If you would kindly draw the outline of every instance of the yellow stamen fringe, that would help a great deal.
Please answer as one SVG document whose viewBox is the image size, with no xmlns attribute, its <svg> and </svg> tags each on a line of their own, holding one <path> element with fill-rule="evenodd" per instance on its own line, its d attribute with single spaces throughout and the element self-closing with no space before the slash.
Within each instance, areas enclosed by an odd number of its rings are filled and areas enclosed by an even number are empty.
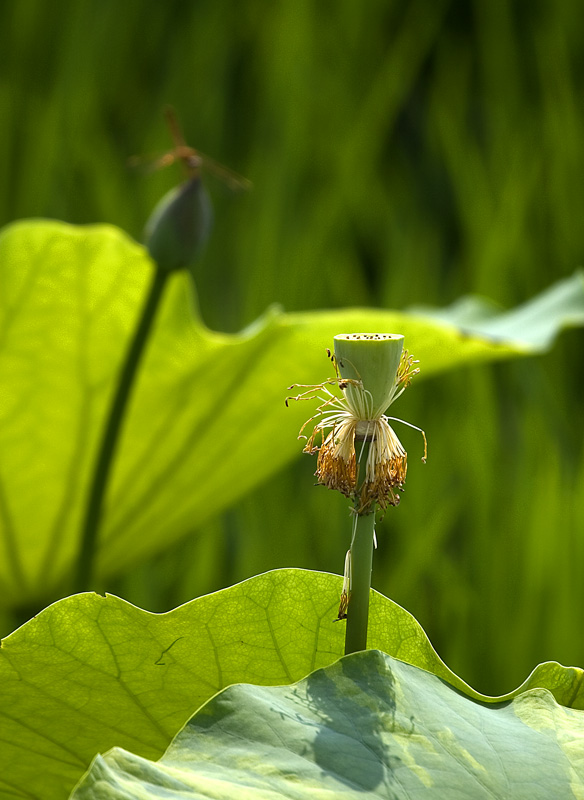
<svg viewBox="0 0 584 800">
<path fill-rule="evenodd" d="M 359 436 L 356 440 L 356 428 L 368 430 L 367 439 L 370 443 L 366 467 L 366 476 L 359 493 L 360 508 L 366 508 L 374 501 L 378 502 L 382 509 L 399 504 L 399 495 L 395 492 L 401 490 L 405 481 L 407 468 L 407 453 L 385 417 L 368 421 L 359 420 L 355 417 L 343 414 L 342 419 L 325 437 L 323 433 L 323 422 L 316 425 L 303 451 L 313 453 L 318 451 L 317 469 L 315 474 L 319 484 L 339 491 L 348 498 L 355 498 L 357 489 L 357 457 L 360 447 Z M 321 445 L 315 445 L 315 439 L 319 434 L 324 437 Z M 329 416 L 327 423 L 332 422 Z"/>
</svg>

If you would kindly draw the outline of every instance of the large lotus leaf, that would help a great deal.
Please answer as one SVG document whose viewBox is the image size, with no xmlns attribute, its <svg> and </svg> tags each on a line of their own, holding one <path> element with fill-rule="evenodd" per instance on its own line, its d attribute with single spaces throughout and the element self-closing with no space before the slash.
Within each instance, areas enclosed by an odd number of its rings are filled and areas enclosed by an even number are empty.
<svg viewBox="0 0 584 800">
<path fill-rule="evenodd" d="M 22 797 L 41 800 L 63 799 L 88 767 L 94 755 L 117 745 L 148 759 L 159 758 L 179 729 L 204 702 L 231 683 L 246 682 L 262 685 L 290 684 L 341 657 L 344 647 L 344 622 L 335 622 L 342 584 L 340 576 L 293 569 L 270 572 L 190 603 L 165 614 L 151 614 L 115 597 L 87 593 L 70 597 L 53 604 L 3 641 L 0 653 L 0 800 Z M 475 692 L 448 669 L 436 654 L 421 627 L 409 613 L 378 593 L 372 592 L 368 645 L 431 672 L 474 700 L 501 702 L 534 687 L 546 687 L 561 705 L 584 709 L 583 671 L 551 663 L 539 666 L 519 689 L 505 697 L 489 699 Z"/>
<path fill-rule="evenodd" d="M 98 575 L 108 576 L 173 543 L 298 455 L 297 432 L 308 412 L 302 403 L 284 407 L 285 388 L 294 382 L 316 383 L 331 375 L 324 352 L 336 333 L 366 330 L 401 332 L 422 365 L 422 377 L 463 364 L 536 352 L 547 346 L 562 325 L 575 323 L 575 309 L 584 309 L 584 289 L 578 275 L 565 284 L 564 304 L 549 301 L 549 293 L 538 300 L 539 319 L 545 330 L 545 341 L 532 335 L 538 324 L 510 334 L 502 325 L 497 339 L 471 335 L 444 321 L 406 313 L 362 309 L 286 314 L 274 310 L 241 335 L 222 335 L 208 331 L 198 318 L 188 275 L 172 276 L 131 399 L 104 508 L 96 566 Z M 49 593 L 69 575 L 80 544 L 80 530 L 99 441 L 118 372 L 154 269 L 144 249 L 112 226 L 75 227 L 55 222 L 39 221 L 10 225 L 0 237 L 0 604 L 31 602 Z"/>
<path fill-rule="evenodd" d="M 438 309 L 424 306 L 412 307 L 412 312 L 434 319 L 443 321 L 457 326 L 460 330 L 469 334 L 489 337 L 495 340 L 524 341 L 534 348 L 546 348 L 555 335 L 557 328 L 557 320 L 560 315 L 565 326 L 581 326 L 584 322 L 584 310 L 578 298 L 577 285 L 583 281 L 583 274 L 580 270 L 572 278 L 560 281 L 539 297 L 510 311 L 504 311 L 487 299 L 471 296 L 461 298 L 446 309 Z"/>
<path fill-rule="evenodd" d="M 243 684 L 227 688 L 202 707 L 175 739 L 158 764 L 118 748 L 96 759 L 89 773 L 73 796 L 74 800 L 183 798 L 246 799 L 288 797 L 297 800 L 320 798 L 391 798 L 395 800 L 436 800 L 510 798 L 514 800 L 545 800 L 584 796 L 584 712 L 559 706 L 547 689 L 536 689 L 520 694 L 513 701 L 495 706 L 470 700 L 433 675 L 374 650 L 351 655 L 291 686 L 267 688 Z"/>
</svg>

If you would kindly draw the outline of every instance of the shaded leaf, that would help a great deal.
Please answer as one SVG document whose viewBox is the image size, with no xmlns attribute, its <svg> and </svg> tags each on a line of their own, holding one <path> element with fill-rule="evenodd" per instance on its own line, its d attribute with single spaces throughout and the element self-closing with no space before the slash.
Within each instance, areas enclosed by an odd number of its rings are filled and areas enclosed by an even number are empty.
<svg viewBox="0 0 584 800">
<path fill-rule="evenodd" d="M 468 699 L 434 676 L 375 650 L 353 654 L 289 687 L 231 686 L 212 699 L 189 721 L 157 764 L 118 748 L 96 758 L 86 779 L 74 794 L 75 800 L 97 800 L 101 798 L 211 798 L 282 797 L 387 798 L 407 800 L 422 798 L 512 798 L 516 800 L 543 800 L 581 796 L 584 789 L 584 712 L 560 707 L 546 689 L 534 689 L 521 694 L 507 704 L 494 706 Z"/>
<path fill-rule="evenodd" d="M 289 684 L 338 659 L 344 650 L 344 623 L 335 623 L 342 581 L 339 576 L 293 569 L 270 572 L 189 603 L 165 614 L 151 614 L 113 596 L 104 597 L 91 593 L 72 596 L 52 605 L 3 641 L 0 650 L 0 743 L 0 799 L 22 796 L 44 800 L 63 798 L 87 768 L 94 755 L 117 745 L 150 759 L 159 758 L 177 731 L 202 704 L 227 685 L 243 682 L 265 685 Z M 409 613 L 380 594 L 372 592 L 368 645 L 436 674 L 470 697 L 487 702 L 448 669 L 436 654 L 421 627 Z M 551 663 L 539 666 L 518 690 L 493 702 L 499 702 L 534 687 L 546 687 L 562 705 L 583 709 L 582 671 Z"/>
</svg>

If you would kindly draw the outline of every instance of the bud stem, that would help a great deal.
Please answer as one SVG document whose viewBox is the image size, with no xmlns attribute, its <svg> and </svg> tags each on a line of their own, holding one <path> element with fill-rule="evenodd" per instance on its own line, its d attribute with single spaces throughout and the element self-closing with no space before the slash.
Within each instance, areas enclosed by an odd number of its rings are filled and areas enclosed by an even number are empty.
<svg viewBox="0 0 584 800">
<path fill-rule="evenodd" d="M 170 272 L 156 265 L 156 270 L 137 326 L 119 375 L 119 381 L 113 397 L 96 458 L 92 481 L 89 492 L 82 532 L 82 537 L 75 578 L 75 591 L 84 591 L 90 589 L 93 575 L 97 540 L 105 493 L 127 405 L 141 358 Z"/>
</svg>

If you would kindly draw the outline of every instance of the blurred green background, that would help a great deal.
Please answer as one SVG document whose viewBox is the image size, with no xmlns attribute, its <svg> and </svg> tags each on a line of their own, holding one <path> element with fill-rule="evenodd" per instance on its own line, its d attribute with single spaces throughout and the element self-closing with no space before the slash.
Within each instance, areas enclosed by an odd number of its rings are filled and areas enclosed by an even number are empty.
<svg viewBox="0 0 584 800">
<path fill-rule="evenodd" d="M 175 168 L 147 175 L 126 165 L 130 155 L 162 153 L 170 145 L 161 110 L 167 102 L 177 109 L 189 143 L 253 180 L 253 193 L 237 197 L 210 180 L 216 215 L 215 232 L 198 269 L 197 285 L 204 321 L 212 328 L 236 332 L 277 301 L 288 310 L 356 305 L 401 308 L 420 303 L 444 305 L 471 291 L 487 295 L 505 306 L 517 305 L 584 262 L 584 105 L 584 14 L 576 0 L 362 1 L 167 0 L 163 3 L 107 0 L 16 0 L 0 4 L 0 224 L 22 217 L 53 217 L 76 223 L 112 222 L 138 238 L 154 203 L 179 177 Z M 565 333 L 549 356 L 463 372 L 413 385 L 394 412 L 426 429 L 431 454 L 425 468 L 418 462 L 419 434 L 406 428 L 399 433 L 411 456 L 408 483 L 401 505 L 379 524 L 373 586 L 414 613 L 449 666 L 481 692 L 500 693 L 514 688 L 540 660 L 583 665 L 584 472 L 582 394 L 582 333 Z M 106 588 L 149 610 L 166 610 L 193 597 L 274 567 L 295 566 L 341 572 L 350 529 L 346 500 L 312 486 L 315 464 L 299 446 L 298 462 L 182 544 Z M 323 353 L 323 379 L 330 371 Z"/>
</svg>

